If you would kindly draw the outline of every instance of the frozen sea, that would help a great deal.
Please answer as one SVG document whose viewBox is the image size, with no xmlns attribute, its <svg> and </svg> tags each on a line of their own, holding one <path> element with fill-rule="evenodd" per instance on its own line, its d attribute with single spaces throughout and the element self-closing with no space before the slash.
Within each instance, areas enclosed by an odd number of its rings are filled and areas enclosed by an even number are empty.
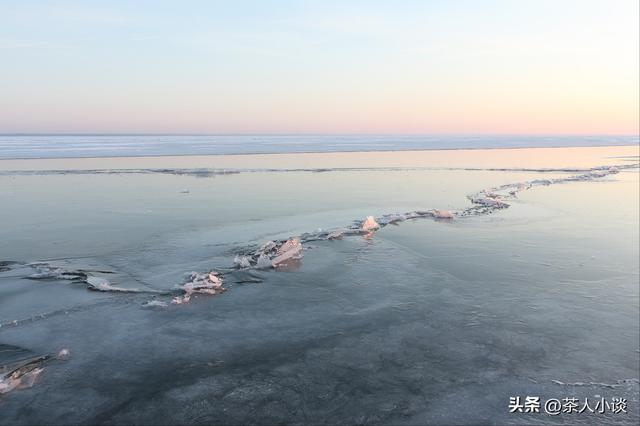
<svg viewBox="0 0 640 426">
<path fill-rule="evenodd" d="M 142 134 L 126 135 L 58 134 L 48 135 L 0 134 L 0 158 L 110 157 L 192 155 L 263 154 L 272 153 L 393 151 L 444 149 L 473 149 L 547 147 L 579 147 L 637 145 L 639 141 L 638 136 L 560 136 L 466 135 L 364 135 L 351 134 L 341 135 L 302 135 L 298 134 L 244 135 L 225 134 L 217 135 L 164 135 Z"/>
<path fill-rule="evenodd" d="M 39 372 L 32 381 L 0 394 L 0 424 L 637 424 L 639 419 L 639 149 L 637 145 L 522 149 L 418 150 L 404 144 L 398 151 L 336 152 L 260 154 L 216 155 L 198 151 L 176 157 L 173 148 L 142 148 L 142 154 L 123 147 L 90 155 L 75 142 L 64 155 L 47 150 L 5 149 L 12 140 L 0 137 L 0 266 L 0 374 L 35 358 Z M 462 212 L 472 206 L 469 195 L 511 183 L 528 188 L 504 199 L 510 207 L 448 219 L 417 218 L 386 226 L 375 233 L 304 242 L 304 256 L 293 268 L 232 270 L 234 255 L 252 252 L 264 242 L 352 226 L 368 216 L 439 209 Z M 538 413 L 509 413 L 509 399 L 536 395 L 540 400 L 577 398 L 581 403 L 625 398 L 628 412 Z M 219 271 L 227 291 L 218 295 L 197 294 L 186 304 L 170 304 L 192 271 L 202 273 Z M 81 272 L 106 279 L 121 291 L 93 292 L 81 278 L 33 275 L 43 271 Z M 603 171 L 593 179 L 572 181 L 565 178 Z M 151 300 L 168 306 L 144 306 Z"/>
</svg>

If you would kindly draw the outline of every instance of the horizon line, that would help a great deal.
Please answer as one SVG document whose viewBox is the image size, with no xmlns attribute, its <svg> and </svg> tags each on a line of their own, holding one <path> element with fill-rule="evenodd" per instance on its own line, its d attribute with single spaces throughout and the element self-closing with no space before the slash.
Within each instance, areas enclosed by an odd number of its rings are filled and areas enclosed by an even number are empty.
<svg viewBox="0 0 640 426">
<path fill-rule="evenodd" d="M 636 133 L 484 133 L 480 132 L 476 133 L 438 133 L 418 132 L 414 133 L 394 132 L 219 132 L 127 132 L 0 132 L 0 137 L 3 136 L 425 136 L 436 137 L 440 136 L 444 137 L 448 136 L 453 137 L 487 136 L 492 137 L 546 137 L 640 137 L 640 132 Z"/>
</svg>

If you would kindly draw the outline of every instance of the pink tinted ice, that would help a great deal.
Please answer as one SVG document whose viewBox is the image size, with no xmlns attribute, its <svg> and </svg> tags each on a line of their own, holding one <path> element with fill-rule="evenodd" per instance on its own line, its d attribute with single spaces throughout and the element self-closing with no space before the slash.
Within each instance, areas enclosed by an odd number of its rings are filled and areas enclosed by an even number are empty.
<svg viewBox="0 0 640 426">
<path fill-rule="evenodd" d="M 276 253 L 276 257 L 271 260 L 273 267 L 285 266 L 286 263 L 293 260 L 300 260 L 303 256 L 303 250 L 301 242 L 298 238 L 293 238 L 288 240 L 278 249 Z"/>
<path fill-rule="evenodd" d="M 433 214 L 435 218 L 444 219 L 452 219 L 454 218 L 454 214 L 450 211 L 449 210 L 445 210 L 433 209 Z"/>
<path fill-rule="evenodd" d="M 182 290 L 186 293 L 182 296 L 178 296 L 173 298 L 171 304 L 181 304 L 189 302 L 193 294 L 205 294 L 214 295 L 222 293 L 225 290 L 222 286 L 222 279 L 213 271 L 207 274 L 201 274 L 194 272 L 191 275 L 191 281 L 186 283 L 182 286 Z"/>
<path fill-rule="evenodd" d="M 380 226 L 376 221 L 373 216 L 367 216 L 367 217 L 363 223 L 362 222 L 361 229 L 364 231 L 371 231 L 376 230 L 380 228 Z"/>
</svg>

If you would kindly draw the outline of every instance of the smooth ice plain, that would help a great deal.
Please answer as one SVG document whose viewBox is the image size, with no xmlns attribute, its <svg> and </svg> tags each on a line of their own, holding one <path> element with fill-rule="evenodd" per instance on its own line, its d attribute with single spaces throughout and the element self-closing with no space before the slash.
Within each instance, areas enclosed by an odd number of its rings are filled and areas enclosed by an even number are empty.
<svg viewBox="0 0 640 426">
<path fill-rule="evenodd" d="M 0 160 L 0 359 L 5 387 L 0 387 L 0 424 L 198 424 L 215 423 L 440 424 L 445 423 L 638 424 L 639 280 L 638 147 L 620 147 L 366 153 L 343 153 L 181 157 Z M 628 414 L 582 415 L 508 414 L 509 396 L 623 398 L 628 400 Z M 475 199 L 500 199 L 509 206 L 462 216 Z M 22 384 L 5 375 L 18 365 Z M 418 217 L 401 217 L 408 212 L 432 212 Z M 594 173 L 593 179 L 569 178 Z"/>
</svg>

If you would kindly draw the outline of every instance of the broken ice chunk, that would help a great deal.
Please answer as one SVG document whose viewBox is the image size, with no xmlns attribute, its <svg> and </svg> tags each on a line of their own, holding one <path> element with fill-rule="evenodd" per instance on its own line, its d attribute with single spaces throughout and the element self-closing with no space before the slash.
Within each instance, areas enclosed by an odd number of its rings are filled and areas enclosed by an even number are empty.
<svg viewBox="0 0 640 426">
<path fill-rule="evenodd" d="M 333 231 L 328 234 L 326 238 L 330 240 L 337 239 L 339 239 L 343 237 L 345 233 L 345 230 L 343 229 L 338 229 L 340 230 Z"/>
<path fill-rule="evenodd" d="M 108 280 L 104 278 L 95 276 L 87 276 L 85 281 L 86 281 L 89 290 L 104 292 L 121 292 L 125 293 L 127 292 L 131 293 L 136 292 L 140 292 L 140 289 L 129 289 L 120 287 L 112 286 Z"/>
<path fill-rule="evenodd" d="M 13 374 L 9 375 L 4 378 L 0 379 L 0 394 L 7 393 L 17 388 L 21 389 L 24 388 L 29 388 L 33 386 L 37 378 L 44 369 L 42 368 L 35 368 L 30 371 L 18 376 Z"/>
<path fill-rule="evenodd" d="M 454 218 L 454 214 L 450 211 L 449 210 L 445 210 L 433 209 L 433 214 L 435 218 L 444 219 L 452 219 Z"/>
<path fill-rule="evenodd" d="M 361 226 L 361 229 L 365 231 L 371 231 L 376 230 L 380 228 L 380 226 L 376 221 L 373 216 L 367 216 L 367 217 Z"/>
<path fill-rule="evenodd" d="M 18 264 L 18 262 L 14 261 L 0 261 L 0 272 L 4 272 L 8 271 L 12 269 L 13 265 Z"/>
<path fill-rule="evenodd" d="M 276 256 L 271 262 L 274 267 L 284 266 L 288 261 L 295 260 L 299 260 L 303 255 L 303 250 L 301 242 L 298 238 L 293 238 L 288 240 L 277 249 Z"/>
<path fill-rule="evenodd" d="M 207 274 L 200 274 L 196 272 L 192 272 L 190 276 L 191 281 L 187 282 L 180 287 L 186 293 L 182 296 L 177 296 L 172 299 L 171 304 L 179 304 L 188 303 L 192 295 L 197 293 L 204 294 L 215 295 L 224 292 L 225 290 L 222 286 L 222 280 L 213 270 Z"/>
<path fill-rule="evenodd" d="M 498 199 L 490 198 L 477 198 L 473 200 L 474 203 L 492 207 L 500 208 L 504 208 L 509 207 L 509 204 L 502 201 Z"/>
<path fill-rule="evenodd" d="M 33 386 L 37 378 L 44 369 L 44 364 L 52 358 L 48 355 L 44 355 L 39 357 L 28 359 L 30 360 L 21 361 L 18 365 L 8 366 L 9 372 L 0 376 L 0 395 L 8 393 L 15 389 L 28 388 Z M 0 375 L 6 370 L 7 366 L 0 366 Z"/>
<path fill-rule="evenodd" d="M 150 308 L 155 307 L 163 308 L 168 306 L 166 302 L 161 301 L 157 300 L 151 300 L 146 302 L 141 306 Z"/>
<path fill-rule="evenodd" d="M 412 211 L 404 214 L 405 218 L 408 219 L 414 219 L 428 214 L 428 212 L 422 211 Z"/>
<path fill-rule="evenodd" d="M 547 186 L 553 184 L 553 181 L 549 179 L 537 179 L 532 181 L 531 180 L 530 184 L 535 185 L 543 185 Z"/>
<path fill-rule="evenodd" d="M 73 280 L 78 279 L 83 279 L 88 275 L 82 271 L 71 271 L 44 263 L 36 263 L 28 265 L 37 271 L 26 278 L 38 280 L 45 279 Z"/>
<path fill-rule="evenodd" d="M 190 296 L 188 295 L 182 296 L 184 297 L 178 296 L 174 297 L 171 302 L 173 304 L 179 304 L 188 303 L 190 300 Z"/>
<path fill-rule="evenodd" d="M 276 253 L 278 256 L 286 253 L 294 251 L 301 252 L 302 250 L 302 246 L 300 240 L 297 238 L 291 238 L 281 245 L 278 249 Z"/>
<path fill-rule="evenodd" d="M 71 355 L 69 350 L 65 348 L 64 348 L 60 350 L 57 356 L 58 359 L 63 360 L 67 360 L 70 356 Z"/>
<path fill-rule="evenodd" d="M 213 272 L 210 272 L 208 276 L 209 282 L 212 284 L 213 288 L 217 289 L 221 288 L 222 284 L 222 282 L 220 278 Z"/>
<path fill-rule="evenodd" d="M 258 258 L 257 260 L 256 267 L 260 269 L 262 269 L 271 268 L 273 265 L 270 259 L 266 254 L 262 253 Z"/>
<path fill-rule="evenodd" d="M 380 218 L 380 223 L 385 225 L 388 224 L 395 224 L 403 221 L 407 218 L 405 214 L 393 213 L 395 214 L 387 214 Z"/>
<path fill-rule="evenodd" d="M 251 265 L 249 257 L 240 255 L 236 255 L 234 259 L 234 266 L 239 269 L 242 269 L 249 268 Z"/>
<path fill-rule="evenodd" d="M 273 250 L 277 247 L 276 243 L 273 241 L 268 241 L 265 243 L 256 251 L 255 255 L 266 254 Z"/>
</svg>

